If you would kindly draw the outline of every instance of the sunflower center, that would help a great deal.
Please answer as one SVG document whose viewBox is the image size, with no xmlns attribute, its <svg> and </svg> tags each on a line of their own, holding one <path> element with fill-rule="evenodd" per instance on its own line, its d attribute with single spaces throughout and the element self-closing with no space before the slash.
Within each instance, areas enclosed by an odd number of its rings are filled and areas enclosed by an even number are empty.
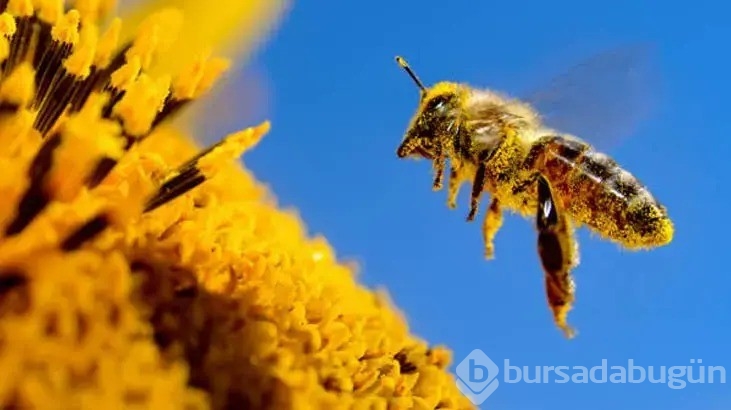
<svg viewBox="0 0 731 410">
<path fill-rule="evenodd" d="M 15 236 L 23 232 L 53 201 L 70 202 L 85 190 L 91 190 L 102 184 L 124 156 L 158 127 L 208 90 L 229 66 L 229 61 L 203 56 L 175 75 L 153 76 L 147 72 L 162 52 L 167 50 L 175 39 L 182 20 L 180 12 L 169 8 L 152 15 L 139 26 L 136 37 L 120 45 L 121 19 L 115 18 L 103 26 L 99 23 L 114 2 L 99 0 L 77 0 L 74 8 L 65 7 L 64 1 L 42 0 L 0 0 L 0 150 L 0 165 L 25 173 L 26 185 L 21 189 L 16 189 L 20 184 L 4 187 L 0 183 L 0 194 L 7 190 L 11 200 L 0 204 L 0 226 L 5 237 Z M 214 152 L 239 155 L 267 131 L 268 123 L 233 135 L 184 164 L 157 187 L 156 191 L 139 205 L 141 212 L 148 212 L 191 190 L 209 178 L 211 173 L 198 165 Z M 109 211 L 101 211 L 64 238 L 59 245 L 65 250 L 73 250 L 105 229 L 116 218 Z"/>
</svg>

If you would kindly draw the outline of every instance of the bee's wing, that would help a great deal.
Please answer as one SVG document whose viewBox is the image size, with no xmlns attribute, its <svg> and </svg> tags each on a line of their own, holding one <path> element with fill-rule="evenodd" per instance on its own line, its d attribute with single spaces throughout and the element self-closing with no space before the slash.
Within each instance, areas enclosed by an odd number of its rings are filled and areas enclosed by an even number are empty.
<svg viewBox="0 0 731 410">
<path fill-rule="evenodd" d="M 649 118 L 659 95 L 659 76 L 654 67 L 651 47 L 647 44 L 639 44 L 612 49 L 598 54 L 574 66 L 542 87 L 529 94 L 524 100 L 533 105 L 543 117 L 545 125 L 556 130 L 575 135 L 601 150 L 607 150 L 619 143 L 621 139 L 630 136 L 639 126 L 641 122 Z"/>
</svg>

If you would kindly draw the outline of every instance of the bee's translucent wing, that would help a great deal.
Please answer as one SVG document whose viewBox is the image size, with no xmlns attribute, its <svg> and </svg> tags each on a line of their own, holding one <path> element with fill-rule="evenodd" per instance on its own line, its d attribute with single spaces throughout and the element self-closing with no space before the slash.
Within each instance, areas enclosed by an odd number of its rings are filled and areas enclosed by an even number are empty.
<svg viewBox="0 0 731 410">
<path fill-rule="evenodd" d="M 617 145 L 621 139 L 632 135 L 643 121 L 649 118 L 659 95 L 659 76 L 654 67 L 651 48 L 647 43 L 617 48 L 600 53 L 573 67 L 544 86 L 527 95 L 525 101 L 533 105 L 542 115 L 545 123 L 548 127 L 577 136 L 601 150 L 607 150 Z"/>
</svg>

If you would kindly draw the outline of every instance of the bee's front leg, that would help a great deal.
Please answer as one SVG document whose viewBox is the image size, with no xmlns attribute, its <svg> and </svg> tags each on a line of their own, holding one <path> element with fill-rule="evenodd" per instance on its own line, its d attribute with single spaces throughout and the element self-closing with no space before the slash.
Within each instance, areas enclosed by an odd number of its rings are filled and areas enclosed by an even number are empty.
<svg viewBox="0 0 731 410">
<path fill-rule="evenodd" d="M 497 198 L 492 198 L 492 199 L 488 207 L 483 221 L 482 230 L 485 252 L 485 258 L 489 260 L 494 258 L 494 239 L 502 224 L 502 212 L 500 203 Z"/>
<path fill-rule="evenodd" d="M 448 190 L 447 205 L 449 209 L 455 209 L 457 199 L 461 186 L 464 182 L 461 172 L 461 168 L 459 164 L 452 159 L 451 163 L 449 179 L 448 184 Z"/>
<path fill-rule="evenodd" d="M 432 164 L 434 173 L 433 187 L 432 187 L 434 191 L 438 191 L 442 189 L 443 185 L 443 178 L 444 172 L 446 165 L 446 156 L 443 150 L 439 144 L 436 149 L 435 156 Z"/>
<path fill-rule="evenodd" d="M 538 251 L 545 275 L 545 283 L 548 301 L 553 313 L 555 324 L 570 338 L 575 335 L 575 331 L 567 323 L 567 315 L 573 304 L 575 286 L 570 272 L 578 263 L 578 252 L 570 223 L 558 208 L 551 192 L 550 183 L 542 176 L 538 176 L 538 206 L 536 218 L 536 227 L 538 231 Z"/>
</svg>

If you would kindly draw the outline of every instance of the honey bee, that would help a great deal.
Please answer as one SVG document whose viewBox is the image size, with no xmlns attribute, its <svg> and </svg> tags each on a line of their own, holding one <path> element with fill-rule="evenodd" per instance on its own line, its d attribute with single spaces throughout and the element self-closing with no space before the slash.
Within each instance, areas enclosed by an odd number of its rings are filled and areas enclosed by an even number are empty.
<svg viewBox="0 0 731 410">
<path fill-rule="evenodd" d="M 629 250 L 651 249 L 671 243 L 675 228 L 665 209 L 638 179 L 588 142 L 561 130 L 551 129 L 533 104 L 489 89 L 477 89 L 466 84 L 444 81 L 426 88 L 403 57 L 396 57 L 397 62 L 413 80 L 420 92 L 419 105 L 397 150 L 397 157 L 431 160 L 434 173 L 432 185 L 435 192 L 443 188 L 445 170 L 449 161 L 447 206 L 454 210 L 460 186 L 468 181 L 472 185 L 467 222 L 475 219 L 483 192 L 489 193 L 491 199 L 486 208 L 482 226 L 485 258 L 494 258 L 494 240 L 503 222 L 503 212 L 507 210 L 535 220 L 538 254 L 543 270 L 548 303 L 552 311 L 554 323 L 569 338 L 575 337 L 575 329 L 567 323 L 567 315 L 575 300 L 575 287 L 571 272 L 579 263 L 578 246 L 573 233 L 577 227 L 586 226 L 601 237 L 614 242 Z"/>
</svg>

